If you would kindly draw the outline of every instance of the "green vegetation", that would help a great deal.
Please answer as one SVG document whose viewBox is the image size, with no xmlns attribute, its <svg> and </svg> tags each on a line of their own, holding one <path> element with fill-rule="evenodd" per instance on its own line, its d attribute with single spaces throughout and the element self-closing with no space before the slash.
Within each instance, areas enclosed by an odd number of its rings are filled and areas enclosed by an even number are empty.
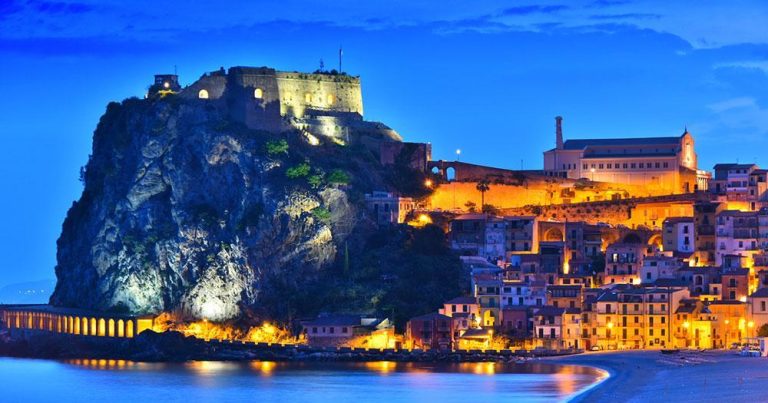
<svg viewBox="0 0 768 403">
<path fill-rule="evenodd" d="M 347 173 L 341 170 L 337 169 L 329 174 L 327 179 L 328 183 L 333 184 L 341 184 L 345 185 L 349 183 L 350 179 Z"/>
<path fill-rule="evenodd" d="M 288 154 L 289 145 L 286 140 L 282 139 L 281 140 L 267 141 L 266 146 L 267 153 L 270 157 L 274 157 L 282 154 Z"/>
<path fill-rule="evenodd" d="M 758 330 L 757 337 L 768 337 L 768 324 L 763 324 Z"/>
<path fill-rule="evenodd" d="M 286 177 L 290 179 L 296 179 L 308 176 L 310 172 L 311 168 L 308 163 L 304 162 L 297 165 L 286 170 Z"/>
<path fill-rule="evenodd" d="M 323 182 L 323 176 L 320 174 L 316 174 L 314 175 L 310 175 L 307 179 L 308 184 L 314 189 L 317 189 L 322 186 Z"/>
<path fill-rule="evenodd" d="M 326 208 L 322 207 L 318 207 L 312 210 L 312 212 L 313 216 L 319 220 L 326 223 L 330 222 L 331 218 L 331 211 Z"/>
</svg>

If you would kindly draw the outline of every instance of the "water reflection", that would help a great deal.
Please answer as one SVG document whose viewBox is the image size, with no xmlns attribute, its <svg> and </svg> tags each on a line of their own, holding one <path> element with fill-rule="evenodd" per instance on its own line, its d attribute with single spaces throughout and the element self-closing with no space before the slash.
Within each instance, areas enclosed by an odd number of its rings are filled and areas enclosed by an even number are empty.
<svg viewBox="0 0 768 403">
<path fill-rule="evenodd" d="M 439 400 L 443 402 L 496 399 L 517 400 L 563 400 L 607 376 L 605 372 L 590 368 L 570 365 L 555 365 L 543 362 L 511 363 L 482 362 L 476 363 L 409 363 L 382 361 L 352 363 L 336 362 L 283 362 L 261 361 L 239 362 L 198 361 L 183 363 L 140 363 L 122 360 L 78 359 L 65 361 L 66 367 L 93 370 L 106 376 L 97 379 L 106 386 L 120 377 L 126 377 L 121 384 L 132 384 L 140 389 L 146 386 L 162 389 L 187 388 L 188 394 L 197 390 L 229 400 L 244 396 L 257 397 L 279 396 L 290 391 L 320 396 L 327 393 L 342 401 L 357 400 L 365 396 L 378 395 L 393 401 L 414 400 Z M 90 379 L 82 374 L 77 379 Z M 328 400 L 309 400 L 323 403 Z M 244 393 L 236 396 L 230 393 Z"/>
</svg>

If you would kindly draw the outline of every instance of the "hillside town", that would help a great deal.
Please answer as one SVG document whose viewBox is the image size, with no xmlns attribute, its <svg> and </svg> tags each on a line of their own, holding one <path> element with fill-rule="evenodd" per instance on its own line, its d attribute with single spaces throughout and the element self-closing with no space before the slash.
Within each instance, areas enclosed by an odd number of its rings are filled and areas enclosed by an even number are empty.
<svg viewBox="0 0 768 403">
<path fill-rule="evenodd" d="M 464 266 L 471 277 L 471 287 L 465 295 L 446 301 L 443 307 L 409 320 L 403 344 L 419 349 L 494 348 L 513 345 L 523 348 L 587 350 L 709 348 L 732 348 L 753 343 L 768 327 L 768 171 L 753 164 L 718 163 L 712 173 L 698 169 L 691 135 L 687 130 L 680 137 L 583 140 L 562 141 L 561 117 L 556 118 L 556 148 L 544 153 L 545 169 L 540 172 L 510 172 L 510 176 L 525 174 L 532 183 L 537 176 L 584 182 L 582 188 L 562 186 L 554 199 L 573 198 L 599 181 L 610 189 L 628 189 L 622 193 L 596 192 L 573 203 L 543 204 L 523 209 L 498 197 L 494 206 L 487 203 L 495 187 L 509 186 L 502 181 L 487 180 L 500 175 L 496 168 L 485 178 L 458 178 L 444 180 L 439 187 L 450 192 L 457 181 L 477 188 L 476 201 L 445 210 L 388 194 L 393 202 L 382 221 L 403 222 L 410 213 L 412 226 L 434 221 L 436 216 L 449 217 L 446 227 L 452 249 L 459 253 Z M 381 194 L 369 197 L 369 207 L 381 215 Z M 619 214 L 602 214 L 618 205 Z M 547 215 L 556 208 L 562 213 Z"/>
</svg>

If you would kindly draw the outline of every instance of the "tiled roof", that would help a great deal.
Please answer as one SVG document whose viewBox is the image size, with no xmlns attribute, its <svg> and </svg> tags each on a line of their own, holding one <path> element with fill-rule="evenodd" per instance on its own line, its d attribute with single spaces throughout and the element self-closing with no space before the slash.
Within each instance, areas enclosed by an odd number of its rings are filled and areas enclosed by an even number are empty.
<svg viewBox="0 0 768 403">
<path fill-rule="evenodd" d="M 461 296 L 452 299 L 444 303 L 447 304 L 476 304 L 477 302 L 476 298 L 467 296 Z"/>
<path fill-rule="evenodd" d="M 761 298 L 768 297 L 768 288 L 760 288 L 751 295 L 750 297 L 757 298 Z"/>
<path fill-rule="evenodd" d="M 556 307 L 547 305 L 543 306 L 541 306 L 537 311 L 536 309 L 535 315 L 547 316 L 551 315 L 554 316 L 561 315 L 566 312 L 565 308 Z"/>
<path fill-rule="evenodd" d="M 622 146 L 651 145 L 675 145 L 680 143 L 680 137 L 646 137 L 644 138 L 622 138 L 600 139 L 570 139 L 564 142 L 563 148 L 567 150 L 575 150 L 584 149 L 591 146 Z"/>
</svg>

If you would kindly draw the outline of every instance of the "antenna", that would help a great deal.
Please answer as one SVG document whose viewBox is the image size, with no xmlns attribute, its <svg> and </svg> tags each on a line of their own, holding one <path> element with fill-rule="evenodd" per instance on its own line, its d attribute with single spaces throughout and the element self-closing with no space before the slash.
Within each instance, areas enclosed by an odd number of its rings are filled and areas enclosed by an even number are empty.
<svg viewBox="0 0 768 403">
<path fill-rule="evenodd" d="M 321 57 L 319 64 L 319 71 L 322 73 L 324 70 L 324 62 L 322 58 Z"/>
<path fill-rule="evenodd" d="M 343 49 L 341 45 L 340 44 L 339 51 L 339 74 L 341 74 L 343 70 L 342 71 L 342 67 Z"/>
</svg>

